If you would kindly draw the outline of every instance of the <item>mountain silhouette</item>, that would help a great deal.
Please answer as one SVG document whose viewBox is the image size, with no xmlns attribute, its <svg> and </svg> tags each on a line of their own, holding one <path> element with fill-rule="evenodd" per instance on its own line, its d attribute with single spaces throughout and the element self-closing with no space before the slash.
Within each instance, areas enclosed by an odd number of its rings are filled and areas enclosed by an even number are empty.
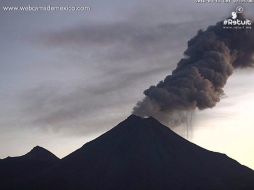
<svg viewBox="0 0 254 190">
<path fill-rule="evenodd" d="M 50 152 L 42 147 L 36 146 L 31 151 L 26 154 L 22 156 L 16 157 L 9 157 L 0 160 L 0 189 L 19 189 L 21 188 L 16 188 L 23 182 L 32 178 L 47 168 L 53 166 L 56 162 L 60 160 L 60 159 Z"/>
<path fill-rule="evenodd" d="M 24 181 L 15 189 L 34 190 L 167 190 L 254 190 L 254 171 L 242 165 L 223 154 L 209 151 L 187 141 L 153 118 L 141 118 L 132 114 L 127 119 L 96 139 L 86 144 L 82 147 L 56 163 L 52 166 L 42 171 L 37 175 Z M 16 187 L 12 186 L 13 190 Z"/>
<path fill-rule="evenodd" d="M 56 161 L 60 159 L 53 154 L 47 150 L 42 147 L 38 146 L 35 147 L 29 152 L 23 156 L 17 158 L 22 159 L 20 158 L 29 160 L 44 161 Z"/>
</svg>

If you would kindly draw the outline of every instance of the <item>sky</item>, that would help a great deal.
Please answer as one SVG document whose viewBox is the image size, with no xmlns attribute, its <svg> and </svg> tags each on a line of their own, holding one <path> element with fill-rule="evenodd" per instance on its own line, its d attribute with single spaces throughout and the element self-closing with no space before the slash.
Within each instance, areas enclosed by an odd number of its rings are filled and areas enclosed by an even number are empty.
<svg viewBox="0 0 254 190">
<path fill-rule="evenodd" d="M 37 145 L 43 146 L 58 156 L 63 157 L 110 129 L 130 115 L 133 107 L 136 103 L 144 97 L 143 90 L 159 82 L 175 68 L 178 61 L 182 58 L 188 42 L 198 31 L 230 16 L 239 4 L 233 3 L 198 3 L 194 1 L 132 0 L 124 1 L 112 0 L 105 1 L 93 0 L 77 0 L 73 1 L 59 0 L 52 1 L 46 0 L 37 1 L 29 0 L 1 0 L 0 5 L 0 57 L 0 158 L 22 155 Z M 189 140 L 207 149 L 224 153 L 241 163 L 254 169 L 254 131 L 253 127 L 254 87 L 252 83 L 254 79 L 254 69 L 237 69 L 225 87 L 225 95 L 215 108 L 194 112 L 191 133 Z M 86 6 L 91 10 L 82 11 L 3 11 L 2 6 Z M 251 19 L 254 15 L 254 3 L 243 4 L 246 15 Z M 186 137 L 185 126 L 173 129 L 179 134 Z"/>
</svg>

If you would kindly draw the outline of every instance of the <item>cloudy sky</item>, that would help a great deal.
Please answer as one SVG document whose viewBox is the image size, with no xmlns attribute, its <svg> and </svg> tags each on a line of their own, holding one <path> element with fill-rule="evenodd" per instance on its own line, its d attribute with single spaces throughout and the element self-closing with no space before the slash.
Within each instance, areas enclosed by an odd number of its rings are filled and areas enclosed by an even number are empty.
<svg viewBox="0 0 254 190">
<path fill-rule="evenodd" d="M 24 154 L 36 145 L 43 146 L 58 156 L 63 157 L 109 129 L 127 117 L 138 100 L 143 98 L 143 90 L 161 80 L 175 68 L 176 64 L 181 58 L 189 39 L 195 35 L 197 31 L 228 17 L 238 4 L 226 3 L 198 4 L 194 1 L 132 0 L 125 1 L 113 0 L 77 0 L 73 1 L 59 0 L 52 1 L 46 0 L 37 1 L 29 0 L 1 0 L 0 5 L 0 42 L 0 58 L 0 158 Z M 216 108 L 194 113 L 192 133 L 189 140 L 211 150 L 222 152 L 244 164 L 254 168 L 254 131 L 253 127 L 254 87 L 252 83 L 254 79 L 254 69 L 236 71 L 229 81 L 225 89 L 226 94 Z M 2 6 L 29 6 L 85 6 L 90 7 L 91 11 L 3 11 Z M 246 14 L 250 17 L 254 16 L 254 4 L 243 5 Z M 173 129 L 184 137 L 184 127 Z"/>
</svg>

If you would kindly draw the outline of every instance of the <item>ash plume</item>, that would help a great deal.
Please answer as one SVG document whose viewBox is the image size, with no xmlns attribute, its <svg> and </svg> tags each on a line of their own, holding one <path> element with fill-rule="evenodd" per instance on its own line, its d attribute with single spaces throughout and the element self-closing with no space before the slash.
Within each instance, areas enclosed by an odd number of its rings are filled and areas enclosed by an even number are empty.
<svg viewBox="0 0 254 190">
<path fill-rule="evenodd" d="M 144 91 L 145 98 L 141 101 L 137 103 L 133 110 L 133 114 L 144 117 L 152 116 L 171 126 L 175 126 L 184 122 L 188 123 L 188 112 L 192 115 L 193 111 L 197 109 L 201 110 L 214 107 L 219 101 L 224 92 L 223 93 L 223 88 L 227 80 L 236 68 L 243 67 L 252 67 L 254 63 L 253 59 L 254 55 L 254 29 L 227 29 L 223 28 L 223 22 L 220 22 L 213 26 L 209 26 L 205 31 L 200 30 L 195 37 L 188 42 L 188 46 L 184 54 L 184 58 L 179 61 L 175 70 L 162 81 L 159 82 L 156 86 L 152 86 Z M 244 15 L 240 14 L 238 16 L 241 20 L 245 19 Z"/>
</svg>

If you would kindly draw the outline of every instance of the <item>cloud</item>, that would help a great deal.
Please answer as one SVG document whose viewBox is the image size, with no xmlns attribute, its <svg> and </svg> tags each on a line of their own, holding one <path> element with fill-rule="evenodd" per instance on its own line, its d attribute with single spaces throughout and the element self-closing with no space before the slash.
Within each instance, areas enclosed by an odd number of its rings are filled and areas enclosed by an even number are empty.
<svg viewBox="0 0 254 190">
<path fill-rule="evenodd" d="M 144 58 L 144 56 L 154 57 L 158 54 L 162 55 L 169 52 L 172 49 L 180 46 L 178 38 L 180 36 L 184 37 L 194 32 L 196 27 L 201 25 L 204 23 L 195 23 L 195 22 L 176 24 L 167 24 L 169 23 L 143 25 L 139 23 L 125 22 L 116 22 L 118 23 L 98 24 L 85 25 L 63 31 L 59 31 L 47 34 L 45 35 L 47 45 L 52 46 L 62 46 L 63 48 L 70 47 L 80 51 L 85 48 L 89 50 L 95 50 L 93 57 L 106 58 L 110 61 L 130 61 Z M 191 25 L 194 29 L 190 29 Z"/>
<path fill-rule="evenodd" d="M 40 28 L 41 32 L 36 31 L 33 40 L 29 32 L 29 40 L 34 43 L 30 46 L 39 52 L 40 63 L 32 63 L 28 66 L 30 75 L 23 78 L 32 81 L 23 90 L 22 96 L 19 97 L 19 111 L 26 122 L 23 126 L 37 127 L 55 131 L 64 130 L 77 133 L 82 131 L 86 133 L 96 131 L 104 127 L 112 127 L 114 121 L 120 121 L 122 117 L 127 116 L 138 99 L 142 98 L 142 92 L 149 84 L 154 83 L 173 69 L 180 58 L 186 45 L 187 40 L 195 34 L 198 29 L 203 28 L 210 24 L 217 15 L 210 14 L 204 9 L 200 12 L 192 11 L 198 9 L 193 3 L 170 3 L 161 0 L 155 3 L 151 1 L 128 2 L 129 6 L 121 3 L 104 5 L 102 12 L 98 12 L 98 4 L 102 2 L 91 2 L 92 11 L 86 17 L 82 17 L 81 24 L 79 18 L 68 15 L 48 22 L 44 22 L 50 17 L 39 19 L 45 28 Z M 39 23 L 36 19 L 30 17 L 32 24 Z M 203 17 L 203 12 L 208 13 Z M 32 62 L 37 62 L 35 57 Z"/>
<path fill-rule="evenodd" d="M 25 92 L 21 98 L 24 115 L 29 116 L 30 125 L 40 126 L 51 129 L 56 130 L 67 128 L 70 130 L 87 132 L 95 131 L 103 125 L 103 121 L 119 117 L 119 112 L 127 116 L 130 112 L 136 100 L 142 96 L 142 89 L 153 80 L 155 81 L 176 66 L 174 64 L 181 54 L 186 39 L 200 27 L 205 23 L 188 22 L 180 24 L 154 23 L 142 25 L 138 25 L 132 22 L 126 22 L 120 23 L 116 23 L 84 25 L 60 31 L 56 31 L 44 34 L 42 40 L 46 48 L 57 49 L 59 54 L 64 55 L 63 62 L 71 67 L 77 66 L 80 70 L 84 71 L 84 76 L 80 75 L 78 82 L 68 85 L 63 82 L 52 82 L 42 84 Z M 92 124 L 91 117 L 101 118 L 106 112 L 98 126 Z M 78 65 L 73 64 L 72 60 L 73 56 L 77 58 Z M 94 73 L 90 76 L 87 70 L 91 71 Z M 90 77 L 85 77 L 87 73 Z"/>
</svg>

